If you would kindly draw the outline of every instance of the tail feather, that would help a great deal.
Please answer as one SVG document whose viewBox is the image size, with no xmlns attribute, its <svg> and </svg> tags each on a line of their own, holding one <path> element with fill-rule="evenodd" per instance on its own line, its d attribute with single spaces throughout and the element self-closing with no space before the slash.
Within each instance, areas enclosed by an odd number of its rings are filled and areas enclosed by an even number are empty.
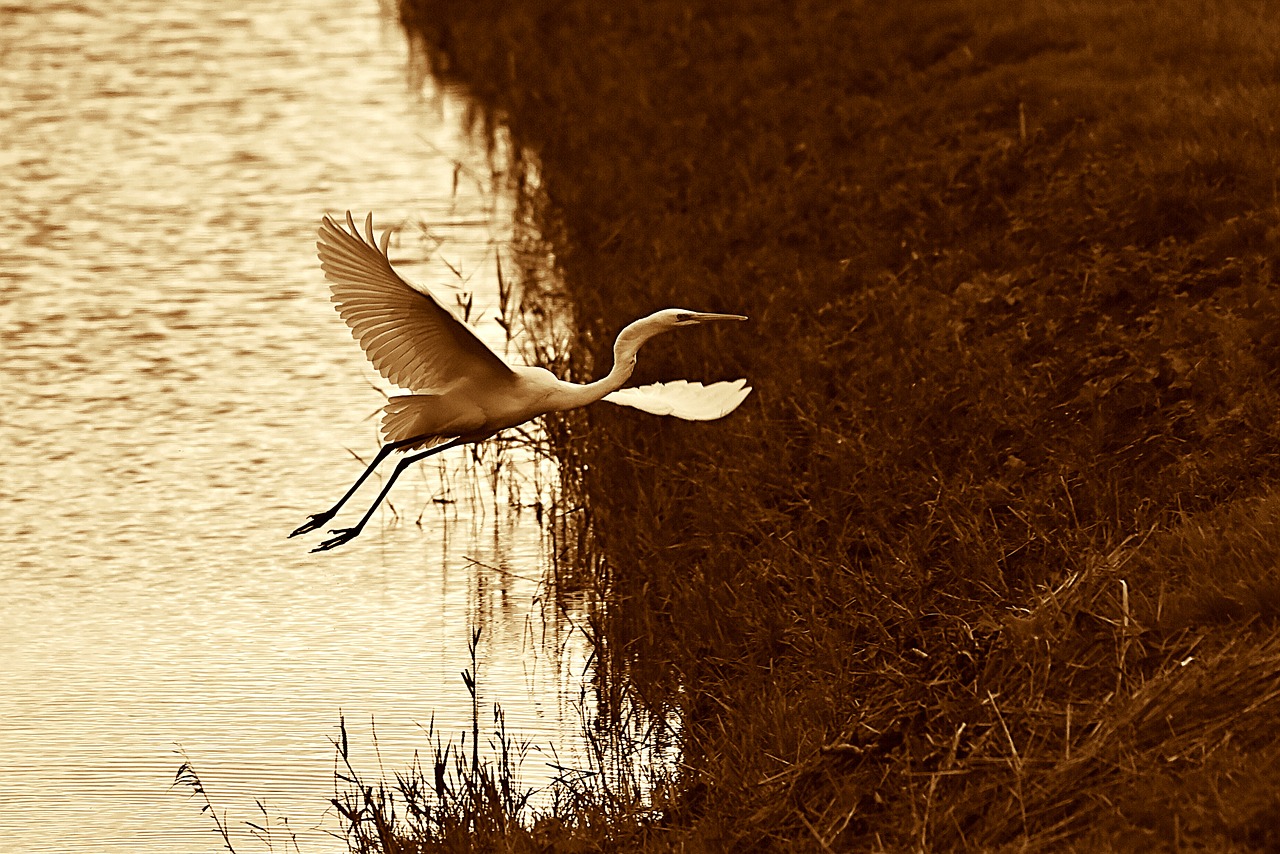
<svg viewBox="0 0 1280 854">
<path fill-rule="evenodd" d="M 401 395 L 391 397 L 383 408 L 381 431 L 384 441 L 388 443 L 404 441 L 419 436 L 423 436 L 423 441 L 405 449 L 421 448 L 426 449 L 442 443 L 449 437 L 433 433 L 433 429 L 429 423 L 428 412 L 433 395 Z"/>
<path fill-rule="evenodd" d="M 446 393 L 406 394 L 391 397 L 383 409 L 381 432 L 387 442 L 398 442 L 421 437 L 422 441 L 405 448 L 429 448 L 455 438 L 485 436 L 485 412 L 463 396 Z"/>
</svg>

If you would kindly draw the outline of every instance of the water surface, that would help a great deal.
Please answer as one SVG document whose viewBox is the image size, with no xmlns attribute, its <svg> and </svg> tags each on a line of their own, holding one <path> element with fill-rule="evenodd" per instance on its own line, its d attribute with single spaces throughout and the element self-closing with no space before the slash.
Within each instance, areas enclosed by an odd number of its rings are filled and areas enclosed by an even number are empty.
<svg viewBox="0 0 1280 854">
<path fill-rule="evenodd" d="M 479 665 L 483 706 L 502 701 L 509 728 L 571 760 L 585 648 L 569 622 L 540 606 L 545 545 L 529 505 L 555 471 L 527 460 L 493 490 L 493 454 L 476 464 L 465 454 L 401 479 L 386 509 L 355 543 L 319 556 L 285 534 L 340 495 L 377 447 L 374 415 L 384 388 L 330 305 L 313 249 L 320 214 L 373 210 L 380 224 L 398 227 L 391 255 L 403 272 L 444 296 L 474 293 L 473 316 L 494 315 L 496 255 L 510 225 L 511 201 L 492 190 L 483 150 L 463 133 L 457 96 L 423 97 L 406 84 L 403 38 L 373 1 L 292 0 L 237 6 L 216 0 L 0 3 L 0 190 L 7 202 L 0 237 L 0 555 L 0 725 L 0 851 L 219 851 L 222 845 L 194 804 L 170 788 L 181 744 L 237 831 L 238 849 L 256 850 L 240 822 L 261 819 L 251 798 L 288 817 L 305 851 L 344 850 L 318 828 L 334 830 L 332 750 L 339 710 L 346 715 L 357 765 L 376 770 L 368 723 L 376 717 L 382 763 L 391 771 L 406 765 L 432 716 L 446 734 L 469 729 L 471 703 L 461 681 L 471 626 L 484 626 Z M 524 766 L 532 784 L 549 774 L 536 754 Z M 498 348 L 505 344 L 503 330 L 488 322 L 482 334 Z M 370 493 L 363 493 L 341 522 L 355 521 Z"/>
</svg>

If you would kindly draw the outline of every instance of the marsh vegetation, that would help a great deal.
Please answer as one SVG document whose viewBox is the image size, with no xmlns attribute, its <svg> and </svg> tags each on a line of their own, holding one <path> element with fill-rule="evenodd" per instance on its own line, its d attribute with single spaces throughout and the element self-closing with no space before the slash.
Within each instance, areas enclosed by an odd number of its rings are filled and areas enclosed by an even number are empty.
<svg viewBox="0 0 1280 854">
<path fill-rule="evenodd" d="M 711 426 L 664 422 L 597 407 L 587 424 L 549 425 L 566 457 L 561 483 L 581 506 L 577 559 L 600 598 L 591 623 L 603 699 L 679 721 L 680 765 L 674 779 L 603 808 L 588 799 L 540 821 L 512 814 L 481 836 L 394 825 L 369 850 L 642 848 L 648 850 L 1274 849 L 1278 824 L 1280 469 L 1279 197 L 1280 21 L 1262 4 L 1227 0 L 868 3 L 403 0 L 401 16 L 433 71 L 460 82 L 539 159 L 542 231 L 552 243 L 581 337 L 565 367 L 576 375 L 605 362 L 613 333 L 630 319 L 667 304 L 750 315 L 751 328 L 648 352 L 635 379 L 749 377 L 758 392 L 733 418 Z"/>
</svg>

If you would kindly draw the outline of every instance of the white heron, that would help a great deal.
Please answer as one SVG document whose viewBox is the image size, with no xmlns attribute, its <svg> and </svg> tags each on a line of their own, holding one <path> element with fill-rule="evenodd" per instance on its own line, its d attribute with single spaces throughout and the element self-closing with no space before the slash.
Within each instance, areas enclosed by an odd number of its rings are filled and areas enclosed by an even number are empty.
<svg viewBox="0 0 1280 854">
<path fill-rule="evenodd" d="M 375 368 L 389 381 L 413 393 L 391 397 L 383 410 L 381 433 L 386 442 L 360 477 L 330 510 L 313 515 L 289 537 L 311 532 L 327 523 L 391 452 L 424 449 L 401 458 L 372 505 L 354 527 L 330 530 L 333 535 L 312 551 L 329 550 L 357 537 L 401 473 L 418 460 L 463 444 L 479 442 L 542 414 L 581 407 L 601 399 L 657 414 L 692 420 L 715 420 L 736 409 L 752 390 L 743 380 L 705 385 L 681 380 L 622 390 L 636 365 L 638 350 L 649 338 L 678 327 L 718 321 L 745 321 L 745 316 L 665 308 L 623 328 L 614 345 L 614 365 L 606 377 L 587 384 L 564 382 L 543 368 L 507 364 L 429 293 L 412 287 L 392 269 L 387 253 L 390 230 L 375 241 L 371 212 L 366 219 L 363 237 L 348 211 L 345 230 L 326 214 L 320 227 L 317 251 L 337 309 Z"/>
</svg>

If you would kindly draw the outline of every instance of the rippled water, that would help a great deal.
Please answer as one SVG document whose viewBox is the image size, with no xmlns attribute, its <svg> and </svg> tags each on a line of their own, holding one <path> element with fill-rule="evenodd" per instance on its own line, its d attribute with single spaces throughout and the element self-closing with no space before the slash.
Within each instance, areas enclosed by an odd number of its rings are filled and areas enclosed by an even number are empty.
<svg viewBox="0 0 1280 854">
<path fill-rule="evenodd" d="M 170 790 L 181 744 L 235 829 L 239 850 L 256 850 L 241 821 L 262 821 L 251 798 L 288 817 L 306 852 L 344 849 L 316 827 L 332 829 L 333 749 L 339 710 L 346 714 L 356 765 L 376 770 L 368 721 L 375 716 L 383 765 L 403 769 L 431 719 L 447 734 L 469 729 L 470 700 L 462 683 L 470 627 L 483 626 L 479 666 L 483 707 L 500 700 L 510 729 L 571 759 L 585 651 L 573 629 L 539 606 L 544 547 L 533 513 L 509 506 L 532 500 L 554 471 L 529 461 L 498 487 L 465 455 L 402 479 L 385 509 L 357 541 L 316 556 L 286 534 L 347 487 L 375 448 L 376 376 L 332 308 L 313 251 L 319 215 L 373 209 L 379 222 L 400 227 L 392 258 L 414 280 L 476 293 L 473 314 L 493 315 L 495 250 L 510 222 L 510 202 L 489 190 L 484 156 L 461 131 L 457 98 L 424 99 L 407 86 L 402 36 L 373 1 L 295 0 L 233 5 L 218 0 L 10 3 L 0 2 L 0 183 L 6 219 L 0 238 L 0 597 L 0 851 L 218 851 L 222 845 L 184 791 Z M 547 773 L 536 753 L 523 767 L 531 784 Z M 504 333 L 491 323 L 483 334 L 501 348 Z"/>
</svg>

